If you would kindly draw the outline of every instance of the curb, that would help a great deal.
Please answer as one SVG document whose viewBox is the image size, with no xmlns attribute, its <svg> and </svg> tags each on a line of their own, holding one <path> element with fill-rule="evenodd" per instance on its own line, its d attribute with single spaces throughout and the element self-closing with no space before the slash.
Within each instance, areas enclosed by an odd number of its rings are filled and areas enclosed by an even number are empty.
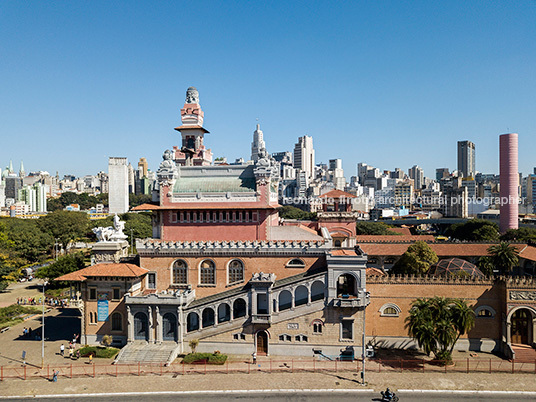
<svg viewBox="0 0 536 402">
<path fill-rule="evenodd" d="M 257 390 L 252 389 L 248 390 L 207 390 L 179 391 L 165 391 L 143 392 L 125 392 L 103 393 L 90 393 L 62 394 L 24 395 L 0 396 L 0 399 L 31 398 L 83 398 L 94 397 L 117 396 L 163 395 L 175 395 L 180 396 L 214 394 L 245 394 L 253 392 L 258 393 L 307 393 L 364 393 L 368 392 L 375 393 L 374 389 L 263 389 Z"/>
<path fill-rule="evenodd" d="M 449 389 L 441 390 L 430 390 L 408 389 L 399 389 L 395 392 L 402 393 L 413 393 L 428 394 L 426 393 L 436 394 L 445 393 L 461 395 L 488 395 L 492 394 L 497 395 L 519 395 L 536 396 L 536 391 L 504 391 L 482 390 L 447 390 Z"/>
</svg>

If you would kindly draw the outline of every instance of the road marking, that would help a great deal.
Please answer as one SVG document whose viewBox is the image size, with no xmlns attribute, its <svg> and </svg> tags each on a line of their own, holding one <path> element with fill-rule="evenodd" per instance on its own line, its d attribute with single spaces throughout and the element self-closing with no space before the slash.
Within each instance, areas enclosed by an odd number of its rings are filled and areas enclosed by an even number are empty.
<svg viewBox="0 0 536 402">
<path fill-rule="evenodd" d="M 446 392 L 450 393 L 463 395 L 464 394 L 474 394 L 472 395 L 481 394 L 509 395 L 523 395 L 536 396 L 536 392 L 532 391 L 505 391 L 497 390 L 499 391 L 489 390 L 451 390 L 447 389 L 441 390 L 432 390 L 410 389 L 399 389 L 395 392 L 404 393 L 446 393 Z"/>
</svg>

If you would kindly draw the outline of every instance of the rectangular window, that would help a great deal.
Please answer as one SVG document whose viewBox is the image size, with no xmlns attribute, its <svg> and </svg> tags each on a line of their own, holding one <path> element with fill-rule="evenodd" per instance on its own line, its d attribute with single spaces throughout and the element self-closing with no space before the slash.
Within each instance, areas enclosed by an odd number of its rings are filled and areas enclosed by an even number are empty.
<svg viewBox="0 0 536 402">
<path fill-rule="evenodd" d="M 120 298 L 120 288 L 112 288 L 113 292 L 112 296 L 113 300 L 119 300 Z"/>
<path fill-rule="evenodd" d="M 148 273 L 148 289 L 156 289 L 156 273 Z"/>
<path fill-rule="evenodd" d="M 96 300 L 97 298 L 97 289 L 95 288 L 89 288 L 89 300 Z"/>
<path fill-rule="evenodd" d="M 180 222 L 183 223 L 184 223 L 184 213 L 182 212 L 180 212 Z"/>
<path fill-rule="evenodd" d="M 353 320 L 342 320 L 341 323 L 341 339 L 344 340 L 353 340 Z"/>
</svg>

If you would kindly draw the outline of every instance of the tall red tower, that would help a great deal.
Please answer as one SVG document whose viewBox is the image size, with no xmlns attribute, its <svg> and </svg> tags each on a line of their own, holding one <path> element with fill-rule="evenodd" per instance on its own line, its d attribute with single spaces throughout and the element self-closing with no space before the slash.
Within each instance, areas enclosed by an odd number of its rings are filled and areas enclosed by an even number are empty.
<svg viewBox="0 0 536 402">
<path fill-rule="evenodd" d="M 518 229 L 518 189 L 519 185 L 518 162 L 518 133 L 511 133 L 505 134 L 499 136 L 500 144 L 500 196 L 501 200 L 500 207 L 500 232 L 503 233 L 510 229 Z"/>
</svg>

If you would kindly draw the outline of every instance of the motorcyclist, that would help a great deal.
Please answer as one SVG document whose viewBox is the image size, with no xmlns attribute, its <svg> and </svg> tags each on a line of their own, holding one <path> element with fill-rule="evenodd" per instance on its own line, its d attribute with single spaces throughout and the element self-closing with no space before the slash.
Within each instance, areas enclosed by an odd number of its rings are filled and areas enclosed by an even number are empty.
<svg viewBox="0 0 536 402">
<path fill-rule="evenodd" d="M 391 401 L 394 395 L 394 393 L 390 391 L 390 390 L 388 387 L 384 393 L 382 393 L 384 398 L 389 401 Z"/>
</svg>

